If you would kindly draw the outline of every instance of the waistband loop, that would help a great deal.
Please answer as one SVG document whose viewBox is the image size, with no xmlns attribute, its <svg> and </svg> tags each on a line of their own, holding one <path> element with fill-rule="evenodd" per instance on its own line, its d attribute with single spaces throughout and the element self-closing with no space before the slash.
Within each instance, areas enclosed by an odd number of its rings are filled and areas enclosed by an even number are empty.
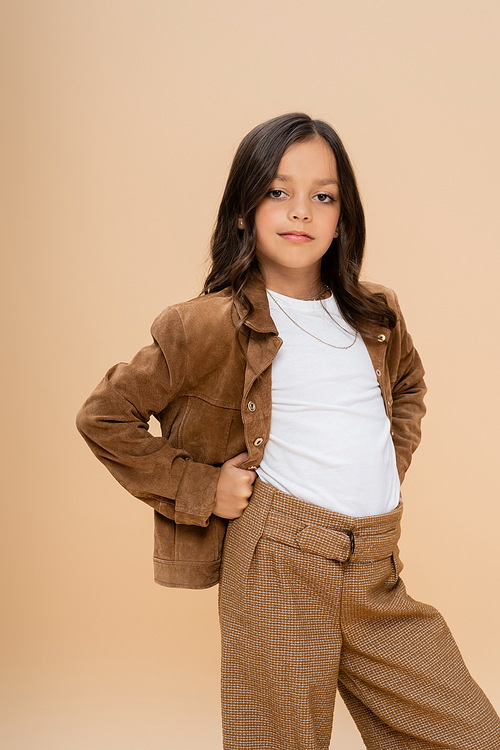
<svg viewBox="0 0 500 750">
<path fill-rule="evenodd" d="M 346 560 L 341 563 L 344 567 L 348 564 L 351 558 L 355 551 L 355 539 L 354 534 L 351 529 L 348 533 L 350 538 L 350 549 L 349 556 Z"/>
<path fill-rule="evenodd" d="M 304 552 L 322 555 L 346 564 L 350 559 L 353 553 L 355 545 L 354 536 L 352 531 L 345 532 L 331 528 L 326 528 L 315 525 L 298 526 L 299 522 L 291 520 L 271 512 L 268 517 L 264 531 L 264 535 L 287 544 L 297 546 Z"/>
</svg>

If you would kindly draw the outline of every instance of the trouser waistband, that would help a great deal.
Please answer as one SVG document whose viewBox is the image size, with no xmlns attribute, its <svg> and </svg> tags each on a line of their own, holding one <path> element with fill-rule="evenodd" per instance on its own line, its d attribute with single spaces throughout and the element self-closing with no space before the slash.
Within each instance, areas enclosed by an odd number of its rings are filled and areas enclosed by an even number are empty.
<svg viewBox="0 0 500 750">
<path fill-rule="evenodd" d="M 263 503 L 269 507 L 262 535 L 289 546 L 295 547 L 312 554 L 317 554 L 344 563 L 351 562 L 368 562 L 380 560 L 391 555 L 396 550 L 401 528 L 400 524 L 403 507 L 401 503 L 392 511 L 378 515 L 362 517 L 348 516 L 302 500 L 277 489 L 258 478 L 255 483 L 251 503 Z"/>
</svg>

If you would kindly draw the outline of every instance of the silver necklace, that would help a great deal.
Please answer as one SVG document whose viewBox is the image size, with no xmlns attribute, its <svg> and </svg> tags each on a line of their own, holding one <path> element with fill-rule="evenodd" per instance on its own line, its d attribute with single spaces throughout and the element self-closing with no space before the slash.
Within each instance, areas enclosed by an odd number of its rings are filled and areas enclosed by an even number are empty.
<svg viewBox="0 0 500 750">
<path fill-rule="evenodd" d="M 357 339 L 358 333 L 356 330 L 353 342 L 347 346 L 337 346 L 322 340 L 318 337 L 308 331 L 298 324 L 281 306 L 271 293 L 267 290 L 269 295 L 278 307 L 290 320 L 293 323 L 301 330 L 315 339 L 320 342 L 324 344 L 333 348 L 342 349 L 348 349 L 352 347 Z M 350 333 L 336 322 L 327 309 L 322 305 L 323 309 L 326 311 L 329 316 L 345 333 Z"/>
</svg>

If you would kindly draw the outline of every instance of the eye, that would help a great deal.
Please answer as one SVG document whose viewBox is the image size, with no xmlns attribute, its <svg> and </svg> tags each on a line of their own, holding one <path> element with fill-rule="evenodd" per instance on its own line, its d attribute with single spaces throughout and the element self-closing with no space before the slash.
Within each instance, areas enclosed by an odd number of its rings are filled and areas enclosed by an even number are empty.
<svg viewBox="0 0 500 750">
<path fill-rule="evenodd" d="M 283 195 L 285 195 L 284 191 L 280 189 L 271 189 L 268 194 L 271 198 L 275 199 L 279 199 Z"/>
<path fill-rule="evenodd" d="M 316 198 L 318 198 L 319 202 L 325 203 L 334 202 L 335 198 L 331 195 L 326 193 L 321 193 L 316 195 Z"/>
</svg>

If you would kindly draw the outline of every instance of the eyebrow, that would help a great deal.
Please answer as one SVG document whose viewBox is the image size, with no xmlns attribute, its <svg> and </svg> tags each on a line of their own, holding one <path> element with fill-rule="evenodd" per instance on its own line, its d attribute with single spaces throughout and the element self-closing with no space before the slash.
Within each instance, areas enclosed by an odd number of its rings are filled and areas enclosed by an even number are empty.
<svg viewBox="0 0 500 750">
<path fill-rule="evenodd" d="M 314 181 L 317 185 L 323 186 L 331 184 L 339 186 L 339 184 L 337 181 L 330 178 L 323 179 L 319 179 Z M 278 180 L 285 182 L 291 182 L 292 180 L 291 176 L 284 174 L 277 174 L 273 179 Z"/>
</svg>

